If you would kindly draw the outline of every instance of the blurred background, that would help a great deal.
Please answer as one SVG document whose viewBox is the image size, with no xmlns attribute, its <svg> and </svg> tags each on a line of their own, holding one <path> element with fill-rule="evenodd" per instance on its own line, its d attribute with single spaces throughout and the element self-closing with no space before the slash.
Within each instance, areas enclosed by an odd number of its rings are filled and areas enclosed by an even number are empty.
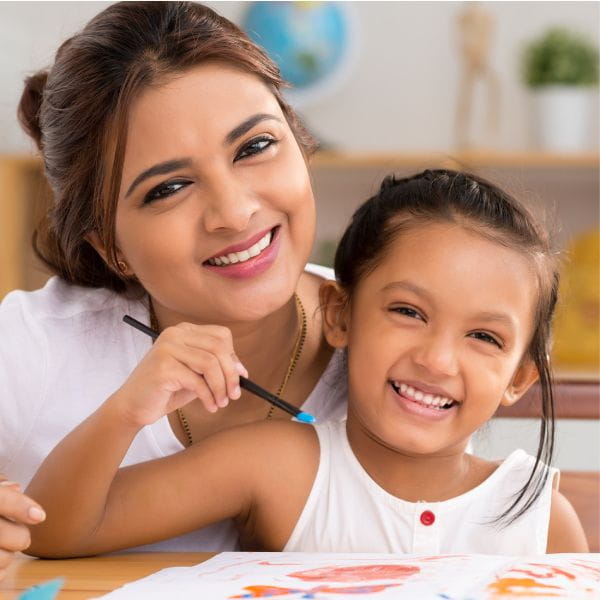
<svg viewBox="0 0 600 600">
<path fill-rule="evenodd" d="M 544 214 L 549 223 L 557 226 L 559 246 L 568 258 L 563 277 L 563 300 L 556 323 L 555 367 L 562 379 L 598 383 L 600 368 L 599 193 L 598 54 L 600 8 L 599 2 L 210 2 L 206 3 L 245 29 L 279 64 L 284 76 L 295 85 L 287 95 L 323 147 L 311 161 L 319 216 L 313 260 L 330 265 L 336 242 L 355 207 L 377 189 L 383 176 L 393 171 L 400 175 L 431 167 L 467 168 L 502 185 Z M 50 65 L 58 46 L 110 2 L 0 2 L 0 298 L 13 288 L 36 289 L 49 277 L 31 256 L 29 241 L 34 221 L 49 197 L 35 150 L 17 124 L 15 114 L 25 76 Z M 559 467 L 599 469 L 600 447 L 597 421 L 570 420 L 561 430 Z M 535 438 L 537 425 L 507 423 L 505 429 L 483 436 L 477 447 L 490 455 L 504 455 L 514 444 L 514 431 L 521 440 Z M 588 404 L 598 405 L 597 384 Z"/>
</svg>

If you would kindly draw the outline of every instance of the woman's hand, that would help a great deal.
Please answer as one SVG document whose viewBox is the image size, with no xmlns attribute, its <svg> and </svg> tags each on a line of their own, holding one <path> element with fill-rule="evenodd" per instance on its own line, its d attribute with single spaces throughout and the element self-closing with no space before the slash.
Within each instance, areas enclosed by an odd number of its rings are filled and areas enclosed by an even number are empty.
<svg viewBox="0 0 600 600">
<path fill-rule="evenodd" d="M 37 524 L 45 519 L 45 514 L 39 505 L 22 493 L 18 483 L 6 480 L 3 475 L 0 475 L 0 580 L 4 576 L 7 568 L 14 557 L 14 553 L 25 550 L 30 545 L 30 533 L 27 526 Z"/>
<path fill-rule="evenodd" d="M 181 323 L 164 330 L 156 340 L 151 349 L 123 385 L 111 398 L 112 403 L 117 402 L 121 413 L 129 424 L 140 428 L 156 421 L 163 416 L 198 398 L 209 412 L 213 413 L 227 405 L 230 399 L 240 398 L 239 375 L 247 376 L 247 372 L 235 354 L 230 330 L 220 326 Z"/>
</svg>

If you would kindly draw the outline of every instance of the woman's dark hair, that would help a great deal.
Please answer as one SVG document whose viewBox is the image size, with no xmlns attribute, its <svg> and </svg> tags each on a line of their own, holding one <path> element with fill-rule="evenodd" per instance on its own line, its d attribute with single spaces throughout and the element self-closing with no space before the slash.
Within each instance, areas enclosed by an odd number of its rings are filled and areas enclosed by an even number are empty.
<svg viewBox="0 0 600 600">
<path fill-rule="evenodd" d="M 474 175 L 447 170 L 428 170 L 411 177 L 398 179 L 393 176 L 386 177 L 378 193 L 361 205 L 355 213 L 337 248 L 334 265 L 337 280 L 349 299 L 361 279 L 377 267 L 385 257 L 398 234 L 415 226 L 432 223 L 455 223 L 474 231 L 506 247 L 516 250 L 530 259 L 538 279 L 538 295 L 534 320 L 534 329 L 526 354 L 534 363 L 538 371 L 542 411 L 538 449 L 534 466 L 527 482 L 517 493 L 513 502 L 497 520 L 508 523 L 517 519 L 531 507 L 538 497 L 548 477 L 548 466 L 552 461 L 554 442 L 554 404 L 549 356 L 551 341 L 551 324 L 557 300 L 559 281 L 559 264 L 547 232 L 519 202 L 496 186 Z"/>
<path fill-rule="evenodd" d="M 221 62 L 255 75 L 267 85 L 277 100 L 305 156 L 315 150 L 316 144 L 282 96 L 280 89 L 285 85 L 275 64 L 236 26 L 207 7 L 193 2 L 120 2 L 110 6 L 90 21 L 83 30 L 63 43 L 49 72 L 40 72 L 27 79 L 18 110 L 21 125 L 35 141 L 42 154 L 46 175 L 53 194 L 52 206 L 34 234 L 34 250 L 52 271 L 71 283 L 91 287 L 105 287 L 121 293 L 131 288 L 132 281 L 120 274 L 116 257 L 115 226 L 117 196 L 120 189 L 129 110 L 132 103 L 142 90 L 208 61 Z M 97 233 L 107 251 L 107 264 L 85 239 L 92 230 Z"/>
</svg>

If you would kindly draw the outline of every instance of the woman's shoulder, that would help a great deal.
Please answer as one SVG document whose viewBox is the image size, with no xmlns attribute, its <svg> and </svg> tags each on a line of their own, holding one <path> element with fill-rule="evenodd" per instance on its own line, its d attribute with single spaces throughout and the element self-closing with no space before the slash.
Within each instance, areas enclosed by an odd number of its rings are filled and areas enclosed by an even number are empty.
<svg viewBox="0 0 600 600">
<path fill-rule="evenodd" d="M 38 318 L 50 317 L 54 319 L 70 319 L 84 312 L 91 312 L 102 311 L 127 304 L 127 299 L 105 288 L 86 288 L 70 284 L 55 276 L 50 278 L 43 288 L 33 291 L 15 290 L 6 295 L 0 306 L 3 312 L 12 311 L 19 311 Z"/>
<path fill-rule="evenodd" d="M 324 280 L 335 280 L 335 275 L 334 270 L 330 267 L 320 265 L 311 263 L 307 263 L 305 267 L 305 272 L 319 277 Z"/>
</svg>

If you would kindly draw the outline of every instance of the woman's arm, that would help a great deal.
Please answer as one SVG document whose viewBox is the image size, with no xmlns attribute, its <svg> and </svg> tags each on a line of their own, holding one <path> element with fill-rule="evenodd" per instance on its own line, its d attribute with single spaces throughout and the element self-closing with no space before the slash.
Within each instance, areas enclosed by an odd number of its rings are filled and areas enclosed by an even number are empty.
<svg viewBox="0 0 600 600">
<path fill-rule="evenodd" d="M 570 553 L 589 552 L 589 548 L 582 525 L 571 503 L 558 490 L 553 490 L 551 505 L 550 519 L 548 536 L 547 553 Z"/>
<path fill-rule="evenodd" d="M 248 456 L 248 447 L 257 444 L 252 427 L 235 428 L 225 431 L 170 457 L 148 462 L 119 470 L 119 466 L 139 428 L 125 427 L 117 409 L 109 400 L 61 442 L 43 463 L 26 492 L 45 507 L 47 520 L 32 531 L 32 543 L 27 552 L 37 556 L 57 558 L 90 555 L 158 541 L 184 533 L 230 517 L 243 517 L 249 509 L 252 484 L 252 455 Z"/>
</svg>

